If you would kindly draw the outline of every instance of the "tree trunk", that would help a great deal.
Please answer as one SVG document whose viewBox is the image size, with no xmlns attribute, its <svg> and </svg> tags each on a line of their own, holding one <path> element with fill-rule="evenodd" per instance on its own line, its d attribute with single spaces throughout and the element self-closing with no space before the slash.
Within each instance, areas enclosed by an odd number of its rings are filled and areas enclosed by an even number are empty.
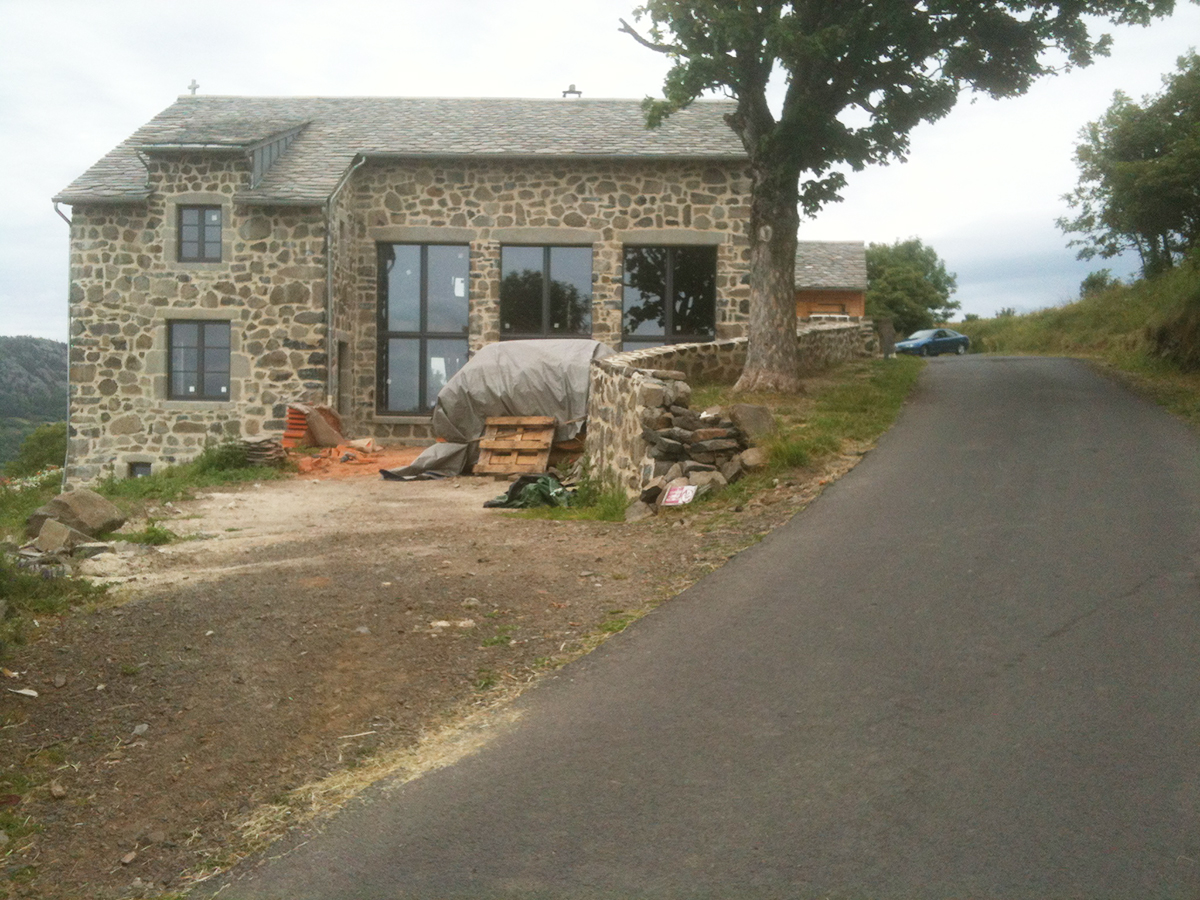
<svg viewBox="0 0 1200 900">
<path fill-rule="evenodd" d="M 734 388 L 735 392 L 762 391 L 793 393 L 801 389 L 796 335 L 795 288 L 795 258 L 799 220 L 796 191 L 798 173 L 780 176 L 777 172 L 765 177 L 757 172 L 753 184 L 750 224 L 750 305 L 747 358 L 742 374 Z"/>
</svg>

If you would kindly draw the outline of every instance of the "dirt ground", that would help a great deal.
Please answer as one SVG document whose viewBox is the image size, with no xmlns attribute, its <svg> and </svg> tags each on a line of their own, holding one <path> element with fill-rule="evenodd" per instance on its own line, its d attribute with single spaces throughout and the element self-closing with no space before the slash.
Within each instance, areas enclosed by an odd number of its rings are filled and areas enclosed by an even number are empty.
<svg viewBox="0 0 1200 900">
<path fill-rule="evenodd" d="M 333 775 L 370 769 L 371 761 L 417 747 L 474 710 L 502 702 L 527 683 L 678 592 L 796 512 L 860 457 L 849 454 L 804 481 L 779 483 L 740 505 L 703 503 L 632 524 L 529 519 L 481 506 L 507 486 L 490 478 L 463 477 L 439 482 L 383 482 L 373 466 L 353 466 L 215 492 L 155 512 L 187 540 L 117 559 L 101 556 L 86 566 L 96 579 L 119 582 L 101 608 L 39 625 L 39 638 L 5 661 L 12 671 L 0 687 L 37 690 L 37 698 L 0 690 L 0 800 L 40 829 L 0 844 L 0 896 L 51 898 L 154 896 L 175 893 L 231 864 L 299 817 L 338 805 L 310 788 Z"/>
</svg>

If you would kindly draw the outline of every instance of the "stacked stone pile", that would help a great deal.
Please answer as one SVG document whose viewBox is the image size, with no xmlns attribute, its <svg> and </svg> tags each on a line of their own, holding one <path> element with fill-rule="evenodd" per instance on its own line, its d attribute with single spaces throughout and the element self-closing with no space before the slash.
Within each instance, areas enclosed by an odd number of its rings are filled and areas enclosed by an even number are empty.
<svg viewBox="0 0 1200 900">
<path fill-rule="evenodd" d="M 97 536 L 120 528 L 126 521 L 124 514 L 106 498 L 90 490 L 81 489 L 62 494 L 35 510 L 27 520 L 27 535 L 34 540 L 20 550 L 20 556 L 36 559 L 45 556 L 91 556 L 111 549 L 108 545 L 97 540 Z"/>
<path fill-rule="evenodd" d="M 776 427 L 773 417 L 766 407 L 737 404 L 726 410 L 716 406 L 698 413 L 689 407 L 691 390 L 682 373 L 655 371 L 641 388 L 642 438 L 646 447 L 642 462 L 642 488 L 639 501 L 631 510 L 631 517 L 642 516 L 661 503 L 670 488 L 689 485 L 697 487 L 697 495 L 720 488 L 739 479 L 746 471 L 766 465 L 765 451 L 752 446 L 754 440 L 773 433 Z"/>
</svg>

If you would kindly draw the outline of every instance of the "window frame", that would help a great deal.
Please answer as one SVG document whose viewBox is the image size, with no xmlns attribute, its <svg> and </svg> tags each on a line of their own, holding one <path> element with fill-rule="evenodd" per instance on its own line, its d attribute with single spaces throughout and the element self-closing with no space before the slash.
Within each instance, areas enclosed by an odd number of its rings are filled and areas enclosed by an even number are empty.
<svg viewBox="0 0 1200 900">
<path fill-rule="evenodd" d="M 220 204 L 205 203 L 195 204 L 177 203 L 176 208 L 176 260 L 182 263 L 218 263 L 223 261 L 223 243 L 225 223 L 225 216 L 223 208 Z M 183 237 L 185 224 L 183 220 L 186 212 L 197 211 L 201 220 L 197 226 L 199 230 L 198 253 L 194 256 L 186 255 L 184 248 L 186 243 Z M 208 226 L 205 221 L 206 212 L 216 211 L 220 217 L 215 243 L 204 237 Z M 211 255 L 215 245 L 215 255 Z"/>
<path fill-rule="evenodd" d="M 380 416 L 429 416 L 432 412 L 433 404 L 426 406 L 425 401 L 429 386 L 429 345 L 430 341 L 449 340 L 462 341 L 469 357 L 470 275 L 470 244 L 461 242 L 426 242 L 382 241 L 377 243 L 377 331 L 376 354 L 376 414 Z M 459 249 L 466 253 L 466 322 L 459 332 L 429 331 L 429 277 L 428 252 L 431 247 L 447 247 Z M 418 330 L 389 330 L 389 310 L 387 254 L 390 247 L 416 247 L 420 249 L 420 273 Z M 390 407 L 391 386 L 389 382 L 389 345 L 392 340 L 418 340 L 418 378 L 417 389 L 418 407 L 409 409 L 395 409 Z"/>
<path fill-rule="evenodd" d="M 717 340 L 717 270 L 719 255 L 715 246 L 707 245 L 641 244 L 626 244 L 622 249 L 621 304 L 621 337 L 623 349 L 639 349 L 681 343 L 699 343 Z M 647 250 L 666 250 L 666 268 L 663 279 L 663 330 L 661 334 L 647 335 L 632 334 L 626 331 L 626 292 L 633 286 L 628 283 L 628 253 Z M 673 330 L 675 313 L 675 273 L 677 256 L 680 251 L 696 252 L 702 250 L 712 254 L 712 313 L 711 334 L 707 335 L 695 332 L 677 333 Z"/>
<path fill-rule="evenodd" d="M 500 298 L 499 302 L 500 340 L 557 339 L 590 339 L 593 333 L 592 307 L 595 295 L 594 282 L 595 265 L 594 252 L 591 245 L 562 244 L 520 243 L 504 243 L 500 249 Z M 542 293 L 540 311 L 541 328 L 537 331 L 527 332 L 505 331 L 504 296 L 504 253 L 506 249 L 534 249 L 542 251 Z M 552 259 L 554 250 L 570 250 L 587 251 L 589 258 L 589 289 L 587 301 L 587 315 L 586 330 L 557 332 L 551 328 L 552 308 Z"/>
<path fill-rule="evenodd" d="M 167 399 L 173 401 L 230 402 L 232 390 L 232 321 L 223 319 L 172 319 L 167 321 Z M 200 389 L 197 393 L 178 393 L 174 392 L 175 376 L 178 370 L 175 363 L 176 341 L 176 328 L 180 325 L 197 325 L 196 364 L 196 381 Z M 224 393 L 208 394 L 203 391 L 208 373 L 206 365 L 206 353 L 209 349 L 226 351 Z M 228 332 L 228 339 L 224 347 L 216 346 L 208 347 L 205 341 L 205 334 L 209 328 L 223 326 Z"/>
</svg>

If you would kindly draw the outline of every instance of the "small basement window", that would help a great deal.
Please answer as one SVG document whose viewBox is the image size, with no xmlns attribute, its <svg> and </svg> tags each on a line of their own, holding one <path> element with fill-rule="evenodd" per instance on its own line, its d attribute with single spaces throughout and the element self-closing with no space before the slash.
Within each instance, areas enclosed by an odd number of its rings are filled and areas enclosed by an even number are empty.
<svg viewBox="0 0 1200 900">
<path fill-rule="evenodd" d="M 148 462 L 132 462 L 128 464 L 128 478 L 138 478 L 147 477 L 152 474 L 152 464 Z"/>
</svg>

